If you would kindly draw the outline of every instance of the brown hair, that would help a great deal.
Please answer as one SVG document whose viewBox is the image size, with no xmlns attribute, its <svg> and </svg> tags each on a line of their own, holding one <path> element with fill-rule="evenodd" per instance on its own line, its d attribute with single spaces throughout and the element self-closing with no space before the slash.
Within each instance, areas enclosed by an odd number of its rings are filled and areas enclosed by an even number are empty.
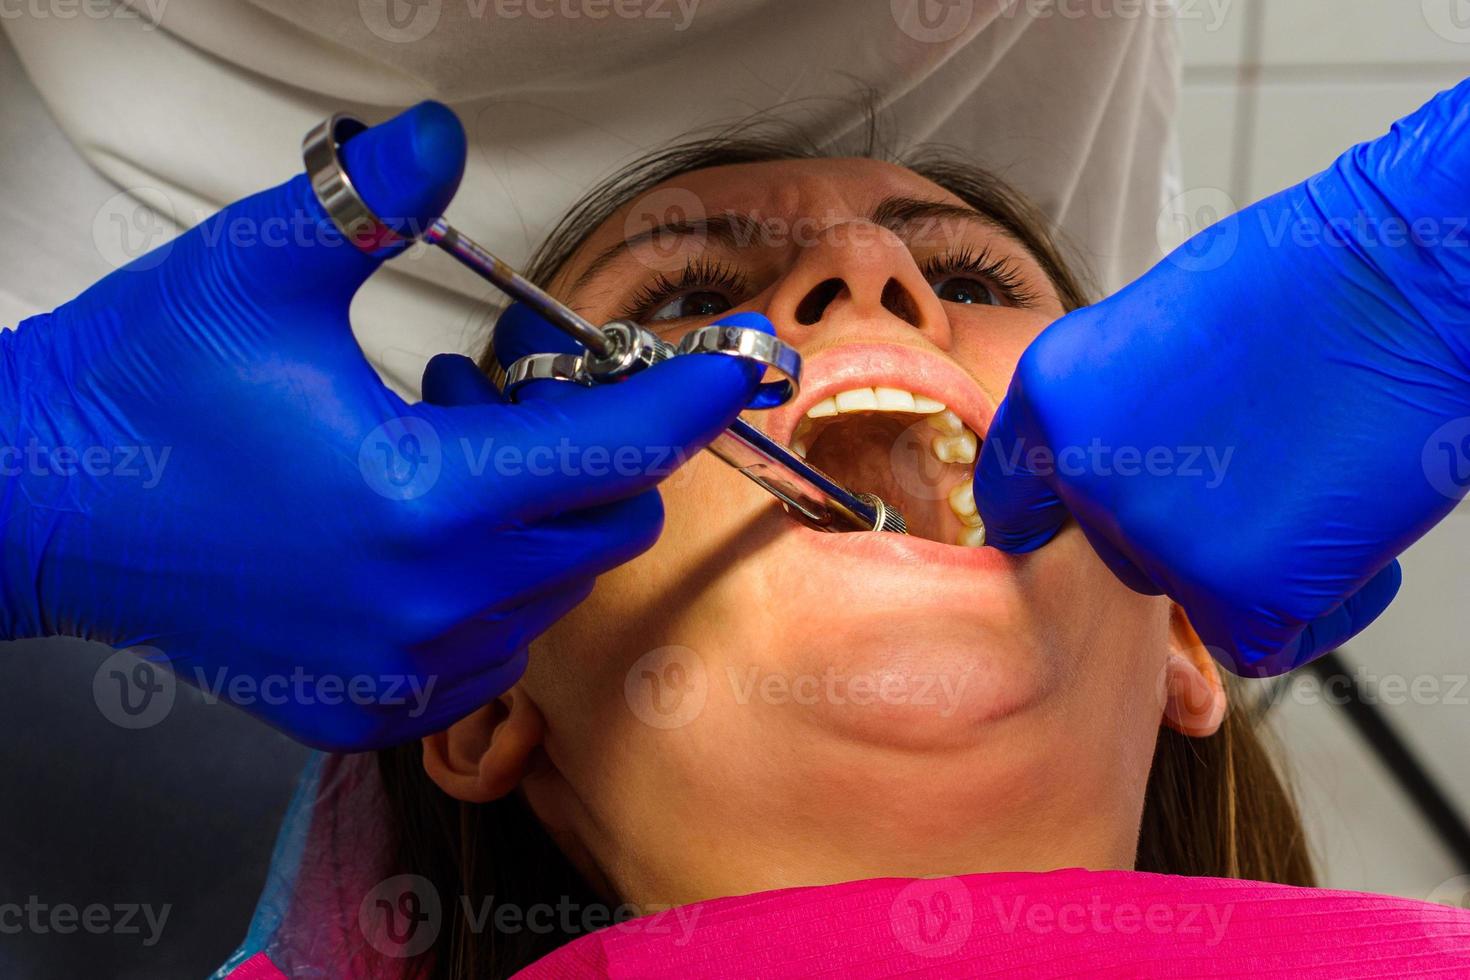
<svg viewBox="0 0 1470 980">
<path fill-rule="evenodd" d="M 456 898 L 467 895 L 473 908 L 488 896 L 498 905 L 568 907 L 605 913 L 594 926 L 624 918 L 578 874 L 517 794 L 481 806 L 457 802 L 438 789 L 424 773 L 417 744 L 378 753 L 401 870 L 425 876 L 440 890 L 447 922 L 434 948 L 409 964 L 408 975 L 447 979 L 505 977 L 583 933 L 581 925 L 560 921 L 547 931 L 476 929 Z M 1302 825 L 1288 788 L 1263 742 L 1259 722 L 1232 697 L 1233 707 L 1215 735 L 1195 739 L 1161 728 L 1147 787 L 1136 864 L 1138 870 L 1172 874 L 1242 878 L 1298 885 L 1315 884 Z M 742 125 L 674 145 L 644 157 L 595 187 L 552 230 L 530 260 L 525 274 L 546 287 L 584 240 L 628 200 L 679 174 L 721 165 L 842 156 L 890 158 L 952 193 L 991 218 L 1033 252 L 1069 311 L 1088 304 L 1088 292 L 1043 214 L 1001 180 L 938 147 L 899 157 L 883 152 L 872 122 L 845 153 L 817 146 L 795 128 L 768 122 Z"/>
</svg>

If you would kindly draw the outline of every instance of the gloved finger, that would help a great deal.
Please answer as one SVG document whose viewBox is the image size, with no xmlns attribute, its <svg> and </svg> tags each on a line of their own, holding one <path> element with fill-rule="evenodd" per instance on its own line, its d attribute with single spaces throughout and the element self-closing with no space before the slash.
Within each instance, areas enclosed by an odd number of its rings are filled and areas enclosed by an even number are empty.
<svg viewBox="0 0 1470 980">
<path fill-rule="evenodd" d="M 584 352 L 585 348 L 524 303 L 516 302 L 510 305 L 498 319 L 491 333 L 490 348 L 493 356 L 502 369 L 507 369 L 521 357 L 538 353 L 556 353 L 579 354 Z M 549 380 L 522 385 L 516 393 L 518 402 L 533 397 L 566 397 L 575 390 L 575 386 L 562 382 Z"/>
<path fill-rule="evenodd" d="M 237 317 L 243 309 L 268 322 L 274 307 L 288 303 L 318 308 L 331 315 L 323 318 L 334 327 L 347 327 L 346 303 L 383 260 L 407 248 L 406 242 L 367 255 L 345 239 L 324 211 L 305 172 L 281 185 L 237 201 L 161 248 L 168 251 L 146 255 L 115 275 L 134 275 L 142 302 L 155 302 L 159 291 L 182 309 L 202 309 L 201 316 L 209 317 L 216 307 Z M 465 131 L 451 110 L 439 103 L 424 102 L 351 138 L 339 149 L 343 166 L 366 203 L 394 230 L 405 235 L 419 234 L 443 213 L 458 187 L 466 157 Z M 162 277 L 161 289 L 140 271 L 152 270 Z"/>
<path fill-rule="evenodd" d="M 987 543 L 1009 553 L 1026 553 L 1036 550 L 1054 538 L 1069 517 L 1068 510 L 1047 482 L 1050 474 L 1033 471 L 1028 461 L 1029 450 L 1036 444 L 1026 439 L 1016 419 L 1019 397 L 1015 385 L 1000 406 L 985 437 L 976 465 L 973 485 L 977 509 L 985 525 Z"/>
<path fill-rule="evenodd" d="M 453 477 L 473 488 L 467 497 L 485 509 L 482 513 L 503 525 L 508 522 L 534 523 L 556 514 L 593 507 L 635 495 L 656 485 L 727 428 L 750 400 L 758 379 L 751 365 L 737 358 L 714 355 L 694 355 L 671 358 L 619 383 L 584 388 L 563 384 L 571 393 L 551 398 L 536 397 L 514 406 L 471 405 L 437 409 L 453 415 L 443 423 L 472 445 L 493 445 L 499 457 L 525 461 L 512 476 L 491 467 L 476 471 L 456 456 L 452 460 L 465 468 Z"/>
<path fill-rule="evenodd" d="M 565 590 L 630 561 L 654 545 L 662 529 L 664 516 L 663 505 L 658 490 L 648 490 L 626 499 L 550 517 L 515 532 L 501 532 L 496 543 L 503 553 L 512 553 L 529 568 L 535 569 L 535 581 L 526 581 L 513 599 L 516 604 Z"/>
<path fill-rule="evenodd" d="M 502 313 L 492 329 L 490 341 L 493 354 L 502 368 L 507 368 L 520 357 L 535 353 L 581 353 L 583 349 L 576 341 L 543 318 L 530 307 L 520 302 L 514 302 Z"/>
<path fill-rule="evenodd" d="M 472 668 L 471 681 L 454 685 L 472 689 L 471 709 L 509 688 L 524 669 L 524 649 L 537 637 L 590 595 L 597 575 L 636 556 L 653 544 L 662 525 L 662 506 L 656 491 L 650 491 L 628 500 L 555 518 L 499 540 L 501 548 L 529 567 L 558 569 L 556 573 L 518 592 L 512 600 L 486 609 L 414 651 L 425 663 L 463 664 L 467 656 L 480 657 L 487 650 L 518 650 L 509 660 L 490 660 Z"/>
<path fill-rule="evenodd" d="M 491 351 L 502 368 L 507 368 L 521 357 L 536 353 L 581 353 L 584 348 L 525 304 L 513 303 L 499 318 L 492 332 Z M 742 327 L 775 335 L 774 325 L 763 315 L 752 310 L 726 314 L 713 325 Z M 538 382 L 522 386 L 517 393 L 517 401 L 548 397 L 573 397 L 577 389 L 562 382 Z"/>
<path fill-rule="evenodd" d="M 458 675 L 454 684 L 443 684 L 426 716 L 437 721 L 408 737 L 416 737 L 442 729 L 473 712 L 512 688 L 523 675 L 529 660 L 529 644 L 588 597 L 594 584 L 591 579 L 585 579 L 563 590 L 542 596 L 506 611 L 472 619 L 415 652 L 427 662 L 457 664 L 464 673 Z M 487 650 L 514 650 L 509 658 L 501 660 L 491 659 L 478 666 L 473 659 Z M 395 731 L 393 742 L 407 741 Z"/>
<path fill-rule="evenodd" d="M 426 366 L 422 382 L 423 402 L 441 406 L 505 403 L 502 395 L 489 378 L 470 357 L 453 353 L 441 353 L 433 357 Z"/>
<path fill-rule="evenodd" d="M 1344 601 L 1339 607 L 1308 625 L 1303 631 L 1298 649 L 1290 663 L 1282 665 L 1293 669 L 1341 646 L 1368 626 L 1382 614 L 1395 597 L 1402 583 L 1402 570 L 1398 561 L 1394 560 L 1370 579 L 1363 587 Z"/>
<path fill-rule="evenodd" d="M 464 625 L 414 650 L 422 662 L 439 666 L 409 680 L 414 701 L 410 712 L 379 707 L 355 718 L 350 728 L 341 724 L 341 716 L 331 716 L 339 724 L 331 729 L 306 729 L 288 734 L 315 750 L 339 752 L 373 751 L 411 742 L 448 727 L 514 686 L 524 673 L 530 654 L 526 645 L 512 648 L 510 656 L 478 665 L 473 658 L 486 652 L 506 649 L 503 637 L 538 634 L 567 611 L 564 598 L 558 597 L 533 605 L 502 622 Z M 455 671 L 445 671 L 444 665 L 453 665 Z"/>
<path fill-rule="evenodd" d="M 1337 607 L 1306 626 L 1286 649 L 1261 652 L 1243 651 L 1225 651 L 1225 666 L 1238 675 L 1249 677 L 1269 677 L 1288 672 L 1338 648 L 1373 623 L 1393 601 L 1402 583 L 1402 570 L 1399 562 L 1395 560 L 1376 574 L 1360 589 Z"/>
</svg>

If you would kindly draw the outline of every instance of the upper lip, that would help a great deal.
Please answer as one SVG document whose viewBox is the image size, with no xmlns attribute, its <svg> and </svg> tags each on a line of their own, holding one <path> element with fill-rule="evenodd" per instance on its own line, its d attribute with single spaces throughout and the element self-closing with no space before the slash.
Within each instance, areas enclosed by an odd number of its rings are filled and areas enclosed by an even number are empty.
<svg viewBox="0 0 1470 980">
<path fill-rule="evenodd" d="M 764 420 L 762 427 L 770 437 L 788 445 L 799 423 L 813 405 L 842 391 L 864 387 L 894 387 L 941 401 L 983 440 L 997 407 L 972 376 L 950 358 L 908 345 L 883 342 L 851 342 L 828 348 L 803 359 L 801 392 L 790 403 L 762 413 Z"/>
</svg>

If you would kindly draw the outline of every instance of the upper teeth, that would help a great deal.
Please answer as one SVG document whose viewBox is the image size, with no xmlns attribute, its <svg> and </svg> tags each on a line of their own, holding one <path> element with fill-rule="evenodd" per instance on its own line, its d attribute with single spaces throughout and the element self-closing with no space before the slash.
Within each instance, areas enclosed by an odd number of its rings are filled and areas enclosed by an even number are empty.
<svg viewBox="0 0 1470 980">
<path fill-rule="evenodd" d="M 820 401 L 809 408 L 797 428 L 792 440 L 792 449 L 800 456 L 807 456 L 814 420 L 850 413 L 867 412 L 892 412 L 930 416 L 927 422 L 938 432 L 930 442 L 930 450 L 941 462 L 971 465 L 975 462 L 979 440 L 975 432 L 968 428 L 957 414 L 940 401 L 902 389 L 890 387 L 861 387 L 843 391 Z M 971 481 L 967 479 L 949 494 L 950 507 L 964 525 L 955 543 L 969 547 L 980 547 L 984 542 L 984 528 L 976 512 Z"/>
<path fill-rule="evenodd" d="M 964 428 L 958 417 L 937 400 L 902 389 L 890 387 L 861 387 L 843 391 L 820 401 L 810 407 L 798 425 L 792 441 L 792 449 L 805 458 L 809 447 L 807 439 L 811 432 L 813 420 L 851 413 L 866 412 L 893 412 L 935 416 L 931 421 L 937 424 L 944 418 L 943 429 L 953 434 L 959 434 Z"/>
<path fill-rule="evenodd" d="M 818 402 L 807 411 L 806 417 L 814 419 L 845 413 L 864 411 L 891 411 L 918 414 L 931 414 L 945 412 L 946 406 L 937 400 L 901 389 L 889 387 L 864 387 L 844 391 Z"/>
</svg>

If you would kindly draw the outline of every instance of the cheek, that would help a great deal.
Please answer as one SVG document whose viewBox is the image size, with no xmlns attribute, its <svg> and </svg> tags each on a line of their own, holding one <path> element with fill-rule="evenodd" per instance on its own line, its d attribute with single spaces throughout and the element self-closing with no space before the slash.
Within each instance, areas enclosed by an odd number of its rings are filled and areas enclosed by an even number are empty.
<svg viewBox="0 0 1470 980">
<path fill-rule="evenodd" d="M 1164 669 L 1171 647 L 1170 602 L 1166 597 L 1141 595 L 1123 585 L 1096 555 L 1074 524 L 1038 553 L 1023 577 L 1022 587 L 1039 629 L 1046 633 L 1046 645 L 1057 653 L 1056 668 L 1071 673 L 1070 682 L 1061 685 L 1069 702 L 1066 708 L 1078 732 L 1093 737 L 1103 734 L 1128 742 L 1143 741 L 1149 752 L 1164 708 Z"/>
<path fill-rule="evenodd" d="M 532 643 L 527 678 L 528 689 L 552 723 L 589 728 L 591 717 L 602 727 L 636 719 L 623 694 L 628 678 L 636 673 L 645 655 L 668 646 L 706 647 L 714 640 L 753 644 L 757 638 L 739 636 L 740 630 L 754 624 L 729 612 L 764 602 L 758 562 L 744 561 L 760 549 L 759 512 L 772 510 L 769 497 L 710 454 L 699 453 L 659 485 L 665 512 L 665 527 L 654 547 L 633 561 L 600 575 L 591 596 Z"/>
<path fill-rule="evenodd" d="M 974 376 L 997 402 L 1004 394 L 1022 354 L 1029 345 L 1056 317 L 1050 312 L 990 307 L 967 308 L 950 306 L 950 316 L 953 329 L 952 356 Z"/>
</svg>

